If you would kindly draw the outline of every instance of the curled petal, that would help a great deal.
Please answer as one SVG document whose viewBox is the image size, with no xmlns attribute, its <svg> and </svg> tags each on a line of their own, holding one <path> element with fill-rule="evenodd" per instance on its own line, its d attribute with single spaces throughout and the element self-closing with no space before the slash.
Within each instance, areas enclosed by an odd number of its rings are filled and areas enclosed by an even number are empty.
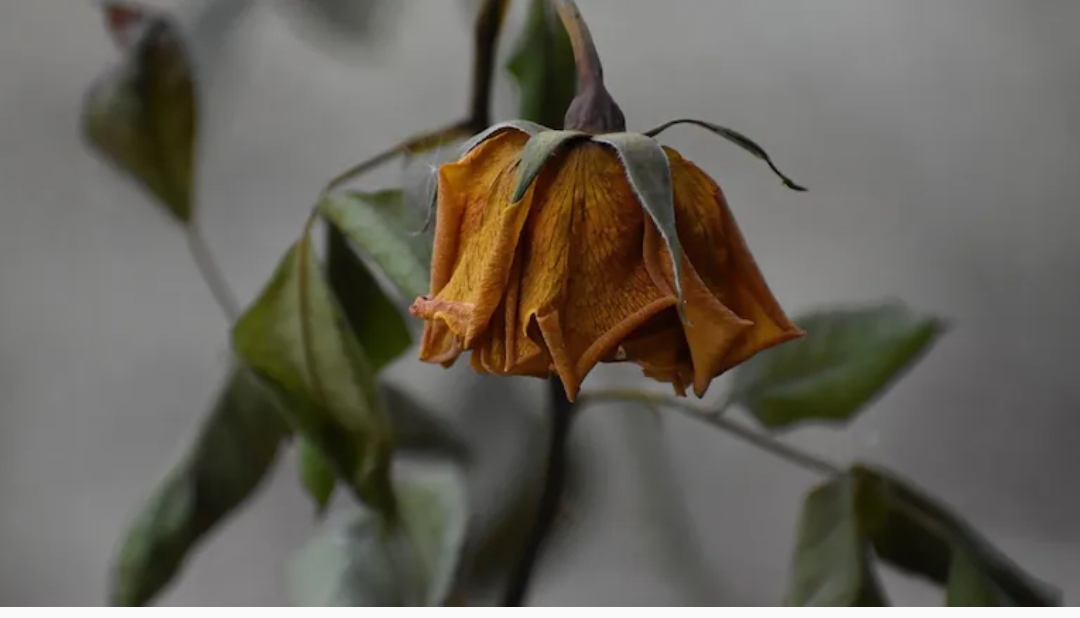
<svg viewBox="0 0 1080 618">
<path fill-rule="evenodd" d="M 617 154 L 625 170 L 627 179 L 642 208 L 648 213 L 667 246 L 675 273 L 674 288 L 680 315 L 685 319 L 681 269 L 682 265 L 682 252 L 676 226 L 676 219 L 671 174 L 665 150 L 652 138 L 629 132 L 595 136 L 594 141 L 611 146 Z"/>
<path fill-rule="evenodd" d="M 654 285 L 643 260 L 644 234 L 646 218 L 615 152 L 598 144 L 582 142 L 552 162 L 551 175 L 543 174 L 535 185 L 532 209 L 521 248 L 523 261 L 521 287 L 519 325 L 522 334 L 538 331 L 569 396 L 575 396 L 583 379 L 599 361 L 612 359 L 620 342 L 656 314 L 676 304 L 675 294 L 664 293 Z"/>
<path fill-rule="evenodd" d="M 457 163 L 444 165 L 440 170 L 435 248 L 433 255 L 430 295 L 417 299 L 411 309 L 414 314 L 427 320 L 445 323 L 465 348 L 471 347 L 472 341 L 486 326 L 502 298 L 522 227 L 529 210 L 529 199 L 513 206 L 509 201 L 517 155 L 527 137 L 522 133 L 511 131 L 490 138 Z M 421 348 L 421 355 L 435 354 L 435 349 Z"/>
</svg>

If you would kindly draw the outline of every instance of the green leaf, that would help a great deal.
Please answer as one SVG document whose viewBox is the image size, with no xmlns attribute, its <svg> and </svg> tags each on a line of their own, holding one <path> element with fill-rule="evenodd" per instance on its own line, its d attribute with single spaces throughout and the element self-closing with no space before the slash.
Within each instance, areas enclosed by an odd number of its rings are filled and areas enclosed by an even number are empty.
<svg viewBox="0 0 1080 618">
<path fill-rule="evenodd" d="M 360 510 L 312 541 L 302 550 L 290 569 L 290 590 L 294 604 L 304 606 L 373 606 L 442 605 L 448 599 L 458 570 L 467 528 L 467 508 L 462 480 L 452 468 L 442 468 L 440 472 L 394 482 L 395 492 L 399 497 L 401 513 L 400 525 L 396 525 L 372 510 Z"/>
<path fill-rule="evenodd" d="M 238 321 L 233 330 L 233 343 L 236 353 L 283 396 L 289 423 L 328 459 L 339 477 L 347 480 L 359 499 L 385 512 L 392 512 L 394 505 L 389 483 L 389 469 L 392 446 L 391 432 L 376 385 L 374 371 L 361 346 L 356 340 L 338 306 L 311 249 L 307 232 L 288 252 L 260 296 Z"/>
<path fill-rule="evenodd" d="M 997 603 L 1021 606 L 1053 606 L 1059 603 L 1058 592 L 1025 572 L 961 519 L 905 481 L 886 471 L 865 466 L 855 466 L 851 472 L 867 497 L 867 531 L 879 558 L 905 571 L 921 575 L 941 585 L 950 587 L 950 595 L 969 601 L 984 593 L 972 589 L 973 569 L 986 581 L 982 585 L 1009 602 Z"/>
<path fill-rule="evenodd" d="M 775 429 L 810 420 L 847 421 L 879 395 L 923 354 L 944 330 L 944 322 L 932 317 L 917 315 L 902 304 L 890 303 L 858 309 L 835 309 L 813 313 L 794 320 L 806 333 L 805 337 L 758 354 L 734 371 L 732 402 L 743 404 L 764 426 Z"/>
<path fill-rule="evenodd" d="M 851 478 L 845 476 L 818 486 L 807 495 L 801 516 L 793 572 L 793 580 L 784 604 L 791 606 L 825 606 L 832 607 L 883 606 L 887 604 L 871 565 L 869 543 L 859 519 L 857 485 Z"/>
<path fill-rule="evenodd" d="M 325 511 L 333 494 L 336 484 L 336 478 L 333 467 L 314 444 L 301 437 L 297 443 L 297 456 L 301 480 L 303 486 L 316 505 L 316 513 L 321 516 Z"/>
<path fill-rule="evenodd" d="M 416 234 L 423 226 L 423 218 L 406 208 L 401 190 L 389 190 L 376 193 L 350 192 L 325 196 L 318 205 L 320 214 L 370 257 L 392 283 L 409 299 L 429 293 L 431 247 L 423 236 Z"/>
<path fill-rule="evenodd" d="M 576 93 L 577 73 L 570 39 L 560 21 L 551 13 L 549 0 L 532 0 L 523 34 L 507 67 L 517 82 L 520 96 L 520 117 L 548 127 L 561 127 L 567 110 Z"/>
<path fill-rule="evenodd" d="M 531 136 L 527 142 L 522 152 L 518 169 L 515 190 L 511 197 L 511 203 L 515 204 L 521 201 L 531 185 L 546 163 L 562 145 L 574 140 L 588 138 L 588 134 L 580 131 L 543 131 Z"/>
<path fill-rule="evenodd" d="M 483 142 L 505 131 L 514 130 L 533 136 L 541 132 L 552 130 L 549 128 L 527 120 L 512 120 L 495 124 L 475 135 L 468 140 L 461 146 L 459 158 L 464 157 Z"/>
<path fill-rule="evenodd" d="M 332 224 L 326 227 L 327 241 L 326 271 L 329 284 L 353 332 L 367 353 L 372 369 L 377 372 L 407 350 L 411 344 L 411 336 L 399 310 L 383 291 L 363 262 L 353 251 L 344 235 Z M 301 480 L 315 503 L 318 513 L 323 512 L 333 492 L 336 482 L 332 467 L 314 445 L 301 438 L 298 445 L 298 457 Z"/>
<path fill-rule="evenodd" d="M 984 607 L 1013 606 L 1007 597 L 998 589 L 996 585 L 985 576 L 977 561 L 961 548 L 954 548 L 946 593 L 946 605 L 952 607 Z"/>
<path fill-rule="evenodd" d="M 692 119 L 679 119 L 667 122 L 651 130 L 644 132 L 646 136 L 655 137 L 668 128 L 680 124 L 691 124 L 701 127 L 734 143 L 761 160 L 765 161 L 770 168 L 782 181 L 785 186 L 796 191 L 807 191 L 804 187 L 796 183 L 777 168 L 765 150 L 744 134 L 729 128 L 709 122 Z"/>
<path fill-rule="evenodd" d="M 271 393 L 262 388 L 250 371 L 237 367 L 199 433 L 191 451 L 156 490 L 127 534 L 114 567 L 110 592 L 110 604 L 136 607 L 148 603 L 175 577 L 192 551 L 205 535 L 234 511 L 252 494 L 269 471 L 287 431 Z"/>
<path fill-rule="evenodd" d="M 197 120 L 195 91 L 191 67 L 178 28 L 163 14 L 154 12 L 139 15 L 143 22 L 138 35 L 127 48 L 126 55 L 120 66 L 98 80 L 88 93 L 83 106 L 83 130 L 87 139 L 105 158 L 140 183 L 180 221 L 187 224 L 193 216 L 194 188 L 193 177 Z M 116 27 L 113 36 L 126 36 L 129 29 Z"/>
<path fill-rule="evenodd" d="M 641 134 L 629 133 L 613 133 L 592 137 L 593 141 L 605 144 L 614 149 L 623 165 L 630 185 L 641 205 L 653 221 L 665 242 L 672 260 L 679 314 L 685 320 L 682 284 L 682 251 L 675 220 L 674 198 L 669 161 L 663 148 L 654 140 Z"/>
<path fill-rule="evenodd" d="M 327 237 L 326 259 L 327 279 L 350 326 L 366 352 L 374 370 L 378 371 L 403 354 L 412 344 L 410 333 L 403 317 L 396 305 L 389 299 L 367 267 L 351 248 L 346 237 L 333 225 L 327 225 L 326 229 Z"/>
</svg>

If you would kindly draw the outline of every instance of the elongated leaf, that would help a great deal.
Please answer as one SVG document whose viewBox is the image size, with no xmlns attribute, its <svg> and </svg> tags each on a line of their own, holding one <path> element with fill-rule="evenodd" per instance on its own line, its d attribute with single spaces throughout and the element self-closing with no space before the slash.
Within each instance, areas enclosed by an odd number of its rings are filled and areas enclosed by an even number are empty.
<svg viewBox="0 0 1080 618">
<path fill-rule="evenodd" d="M 567 110 L 576 93 L 576 83 L 577 75 L 573 51 L 568 34 L 550 9 L 550 0 L 531 0 L 528 18 L 523 34 L 507 67 L 517 82 L 520 98 L 519 117 L 550 127 L 561 127 Z"/>
<path fill-rule="evenodd" d="M 412 343 L 410 333 L 401 312 L 383 291 L 364 263 L 353 251 L 344 235 L 333 225 L 327 225 L 326 261 L 327 279 L 350 326 L 366 352 L 374 371 L 378 371 L 404 353 Z"/>
<path fill-rule="evenodd" d="M 670 168 L 666 153 L 656 141 L 640 134 L 630 133 L 614 133 L 592 137 L 594 141 L 608 145 L 615 149 L 624 167 L 630 185 L 642 206 L 652 219 L 665 242 L 672 260 L 680 315 L 685 320 L 682 285 L 682 251 L 675 220 L 674 198 Z"/>
<path fill-rule="evenodd" d="M 326 282 L 305 234 L 288 252 L 262 294 L 238 321 L 233 330 L 233 345 L 239 356 L 280 392 L 285 400 L 289 422 L 329 460 L 338 476 L 349 480 L 359 499 L 388 513 L 393 510 L 393 500 L 389 485 L 389 466 L 392 447 L 390 430 L 376 386 L 372 366 L 348 326 Z"/>
<path fill-rule="evenodd" d="M 373 370 L 377 372 L 411 346 L 411 336 L 402 316 L 398 309 L 382 290 L 363 262 L 353 251 L 344 235 L 334 225 L 327 225 L 326 268 L 328 282 L 342 309 L 348 323 L 367 354 Z M 322 513 L 333 493 L 336 481 L 332 467 L 314 445 L 301 438 L 298 445 L 298 459 L 301 479 L 305 488 L 316 504 L 317 512 Z"/>
<path fill-rule="evenodd" d="M 287 429 L 271 393 L 259 385 L 255 377 L 242 367 L 233 372 L 188 455 L 169 475 L 142 510 L 126 537 L 115 565 L 109 596 L 113 605 L 137 606 L 147 604 L 173 579 L 202 538 L 240 506 L 255 490 L 270 470 Z"/>
<path fill-rule="evenodd" d="M 1004 605 L 1011 606 L 1012 604 L 996 585 L 985 576 L 977 560 L 973 558 L 962 548 L 954 548 L 946 593 L 946 605 L 952 607 L 956 606 L 977 607 L 995 607 Z"/>
<path fill-rule="evenodd" d="M 568 142 L 588 138 L 588 134 L 578 131 L 544 131 L 531 136 L 522 152 L 518 168 L 517 181 L 514 192 L 511 198 L 511 203 L 517 203 L 524 197 L 533 182 L 544 166 L 560 147 Z"/>
<path fill-rule="evenodd" d="M 871 566 L 869 544 L 859 517 L 857 487 L 852 479 L 846 476 L 818 486 L 806 496 L 801 517 L 793 573 L 793 579 L 785 604 L 791 606 L 827 606 L 832 607 L 883 606 L 887 604 Z"/>
<path fill-rule="evenodd" d="M 462 464 L 468 464 L 472 455 L 469 446 L 456 428 L 415 398 L 406 390 L 389 383 L 384 383 L 380 385 L 395 440 L 396 452 L 427 457 L 447 458 Z M 331 496 L 336 484 L 336 475 L 317 448 L 301 438 L 298 453 L 301 480 L 316 504 L 317 512 L 322 513 Z"/>
<path fill-rule="evenodd" d="M 807 191 L 804 187 L 796 183 L 777 168 L 766 151 L 752 140 L 743 134 L 727 127 L 704 121 L 692 119 L 680 119 L 667 122 L 643 134 L 653 138 L 670 127 L 680 124 L 692 124 L 706 129 L 736 144 L 756 157 L 765 161 L 770 168 L 782 181 L 785 186 L 796 191 Z"/>
<path fill-rule="evenodd" d="M 130 23 L 113 28 L 114 35 L 123 45 L 129 36 L 136 37 L 128 44 L 125 57 L 120 66 L 100 79 L 88 92 L 83 109 L 83 130 L 90 143 L 113 164 L 139 182 L 181 222 L 189 222 L 193 214 L 194 188 L 193 177 L 197 123 L 195 90 L 191 67 L 178 29 L 165 14 L 144 12 L 138 15 L 139 27 L 134 29 Z"/>
<path fill-rule="evenodd" d="M 1022 606 L 1053 606 L 1059 602 L 1058 593 L 1025 572 L 961 519 L 908 483 L 883 470 L 857 465 L 851 470 L 866 498 L 868 534 L 879 557 L 903 570 L 923 576 L 944 586 L 951 586 L 950 594 L 970 602 L 991 590 L 998 596 L 999 604 Z M 977 591 L 972 588 L 976 570 L 979 575 L 978 580 L 985 590 Z"/>
<path fill-rule="evenodd" d="M 297 457 L 301 481 L 303 486 L 315 504 L 316 514 L 321 516 L 325 511 L 333 494 L 336 484 L 336 478 L 332 464 L 323 455 L 314 444 L 301 437 L 297 442 Z"/>
<path fill-rule="evenodd" d="M 901 304 L 891 303 L 857 309 L 838 309 L 814 313 L 794 320 L 806 333 L 805 337 L 759 354 L 742 365 L 734 373 L 732 401 L 745 405 L 762 424 L 770 428 L 779 428 L 809 420 L 847 421 L 881 393 L 920 357 L 943 331 L 944 323 L 932 317 L 917 315 Z"/>
<path fill-rule="evenodd" d="M 294 604 L 305 606 L 371 606 L 442 605 L 449 597 L 458 569 L 466 531 L 467 511 L 463 485 L 457 474 L 447 467 L 441 473 L 415 477 L 395 482 L 395 492 L 400 498 L 401 524 L 396 526 L 374 511 L 360 510 L 303 549 L 290 570 L 290 589 Z"/>
<path fill-rule="evenodd" d="M 415 235 L 423 223 L 417 215 L 406 208 L 399 189 L 372 194 L 352 192 L 327 196 L 319 203 L 319 212 L 377 264 L 390 281 L 409 299 L 428 293 L 430 274 L 431 248 L 423 238 Z"/>
</svg>

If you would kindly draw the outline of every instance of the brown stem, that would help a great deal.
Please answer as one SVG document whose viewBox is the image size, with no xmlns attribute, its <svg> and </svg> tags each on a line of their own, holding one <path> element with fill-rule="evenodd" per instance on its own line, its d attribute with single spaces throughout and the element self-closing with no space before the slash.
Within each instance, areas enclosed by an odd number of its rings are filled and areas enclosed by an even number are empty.
<svg viewBox="0 0 1080 618">
<path fill-rule="evenodd" d="M 603 84 L 603 71 L 601 62 L 590 32 L 574 0 L 551 0 L 568 34 L 574 54 L 578 80 L 578 93 L 582 92 Z"/>
<path fill-rule="evenodd" d="M 578 92 L 568 108 L 564 120 L 564 128 L 596 134 L 626 131 L 626 122 L 622 111 L 604 86 L 602 65 L 590 32 L 574 0 L 551 0 L 558 13 L 571 42 L 578 76 Z"/>
<path fill-rule="evenodd" d="M 558 514 L 563 491 L 566 463 L 566 448 L 575 405 L 569 401 L 561 382 L 556 376 L 549 379 L 551 397 L 551 412 L 552 424 L 546 474 L 535 520 L 519 561 L 512 574 L 501 606 L 512 607 L 522 606 L 526 598 L 533 571 L 543 545 Z"/>
<path fill-rule="evenodd" d="M 490 126 L 490 104 L 494 74 L 498 39 L 507 11 L 509 0 L 485 0 L 477 16 L 474 28 L 474 61 L 469 112 L 469 128 L 471 133 L 478 133 Z"/>
</svg>

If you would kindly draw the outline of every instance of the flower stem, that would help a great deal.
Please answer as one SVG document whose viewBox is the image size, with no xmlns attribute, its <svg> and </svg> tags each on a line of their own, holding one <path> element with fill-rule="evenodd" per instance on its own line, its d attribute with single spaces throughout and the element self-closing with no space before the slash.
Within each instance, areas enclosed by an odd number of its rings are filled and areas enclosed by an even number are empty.
<svg viewBox="0 0 1080 618">
<path fill-rule="evenodd" d="M 568 34 L 573 51 L 577 71 L 578 89 L 579 93 L 603 83 L 603 71 L 601 62 L 589 29 L 582 16 L 574 0 L 551 0 Z"/>
<path fill-rule="evenodd" d="M 526 598 L 533 571 L 543 544 L 558 514 L 563 491 L 566 463 L 566 448 L 575 405 L 568 400 L 561 382 L 558 378 L 549 378 L 552 424 L 546 474 L 535 520 L 522 554 L 512 574 L 501 606 L 512 607 L 522 606 Z"/>
<path fill-rule="evenodd" d="M 564 128 L 595 134 L 621 132 L 626 130 L 625 116 L 604 85 L 602 65 L 590 32 L 574 0 L 551 0 L 567 32 L 574 53 L 577 76 L 577 93 L 566 112 L 564 120 Z"/>
<path fill-rule="evenodd" d="M 780 458 L 827 477 L 842 475 L 844 471 L 839 465 L 813 454 L 806 452 L 782 442 L 767 434 L 753 430 L 723 417 L 724 407 L 714 412 L 705 411 L 691 404 L 661 395 L 631 390 L 613 390 L 585 394 L 580 398 L 582 405 L 595 402 L 630 401 L 671 408 L 679 411 L 691 418 L 717 428 L 743 441 Z"/>
<path fill-rule="evenodd" d="M 185 235 L 190 253 L 207 287 L 230 324 L 234 323 L 238 317 L 240 312 L 238 303 L 210 250 L 203 237 L 197 222 L 192 221 L 185 228 Z"/>
</svg>

